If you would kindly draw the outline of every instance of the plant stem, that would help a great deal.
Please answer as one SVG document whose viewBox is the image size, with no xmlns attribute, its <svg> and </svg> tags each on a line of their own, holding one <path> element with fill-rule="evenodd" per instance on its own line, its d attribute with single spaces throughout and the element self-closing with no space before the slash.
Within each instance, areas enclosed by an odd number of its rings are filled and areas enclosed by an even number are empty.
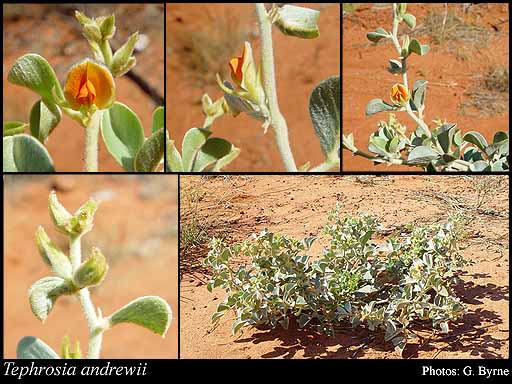
<svg viewBox="0 0 512 384">
<path fill-rule="evenodd" d="M 406 66 L 406 58 L 402 56 L 402 48 L 398 40 L 398 28 L 397 7 L 397 3 L 393 3 L 392 9 L 393 15 L 393 28 L 391 38 L 399 56 L 402 58 L 402 64 L 403 72 L 402 70 L 403 84 L 409 93 L 408 80 Z M 409 115 L 416 123 L 422 127 L 429 137 L 431 137 L 431 133 L 429 129 L 427 124 L 423 121 L 422 117 L 420 118 L 414 114 L 408 102 L 406 105 L 406 110 Z"/>
<path fill-rule="evenodd" d="M 105 64 L 109 69 L 111 69 L 113 61 L 113 57 L 112 50 L 108 41 L 109 40 L 102 40 L 99 44 L 99 46 L 103 56 Z"/>
<path fill-rule="evenodd" d="M 94 112 L 90 119 L 89 123 L 86 127 L 85 146 L 85 170 L 88 172 L 98 172 L 98 138 L 100 126 L 101 118 L 101 111 L 98 110 Z"/>
<path fill-rule="evenodd" d="M 293 156 L 290 146 L 288 136 L 288 128 L 286 122 L 279 109 L 276 87 L 274 63 L 272 43 L 272 24 L 267 14 L 265 7 L 263 3 L 255 3 L 255 7 L 259 25 L 261 40 L 261 56 L 263 79 L 263 86 L 268 101 L 271 123 L 279 150 L 284 164 L 287 171 L 297 172 L 297 168 Z"/>
<path fill-rule="evenodd" d="M 98 359 L 100 354 L 102 342 L 102 337 L 104 329 L 100 326 L 100 323 L 95 311 L 94 306 L 91 300 L 88 288 L 84 288 L 79 291 L 78 296 L 88 324 L 89 334 L 89 342 L 87 358 L 92 359 Z M 81 236 L 77 236 L 75 237 L 70 237 L 70 257 L 73 273 L 81 266 Z"/>
<path fill-rule="evenodd" d="M 310 172 L 326 172 L 330 170 L 336 166 L 339 166 L 340 162 L 339 161 L 335 162 L 329 161 L 325 161 L 319 165 L 310 169 Z"/>
</svg>

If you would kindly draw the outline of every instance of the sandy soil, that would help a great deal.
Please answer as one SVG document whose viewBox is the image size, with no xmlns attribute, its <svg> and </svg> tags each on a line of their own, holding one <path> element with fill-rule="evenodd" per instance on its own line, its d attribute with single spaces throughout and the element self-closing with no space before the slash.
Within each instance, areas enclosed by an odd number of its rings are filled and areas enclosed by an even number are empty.
<svg viewBox="0 0 512 384">
<path fill-rule="evenodd" d="M 297 164 L 301 165 L 310 160 L 312 166 L 321 163 L 324 159 L 310 120 L 308 109 L 309 95 L 316 84 L 327 77 L 340 73 L 340 4 L 304 4 L 321 11 L 319 25 L 321 36 L 313 40 L 306 40 L 285 36 L 274 28 L 273 39 L 276 69 L 277 88 L 280 108 L 287 121 L 289 129 L 290 144 Z M 245 4 L 168 4 L 166 9 L 168 42 L 167 55 L 167 127 L 178 148 L 181 148 L 182 138 L 189 128 L 202 126 L 203 118 L 200 100 L 205 91 L 214 101 L 222 95 L 216 84 L 199 84 L 191 78 L 190 68 L 186 68 L 185 62 L 190 54 L 189 48 L 181 44 L 180 35 L 211 28 L 211 24 L 225 19 L 226 15 L 233 17 L 246 27 L 246 37 L 251 43 L 255 57 L 258 61 L 260 47 L 256 22 L 252 6 Z M 229 140 L 237 147 L 242 149 L 240 156 L 224 170 L 231 171 L 284 171 L 283 166 L 271 131 L 264 135 L 260 123 L 243 114 L 235 118 L 225 116 L 217 120 L 212 127 L 215 136 Z M 225 59 L 226 65 L 231 58 L 240 53 L 244 38 L 240 36 L 239 47 L 233 52 L 217 52 Z"/>
<path fill-rule="evenodd" d="M 446 220 L 448 211 L 463 210 L 475 218 L 467 228 L 467 236 L 461 243 L 462 254 L 476 263 L 463 269 L 457 291 L 470 310 L 462 320 L 451 325 L 451 332 L 446 336 L 424 332 L 425 342 L 421 344 L 409 343 L 403 355 L 407 358 L 507 358 L 509 354 L 509 326 L 508 179 L 503 176 L 501 188 L 497 189 L 478 210 L 471 208 L 476 198 L 475 186 L 482 186 L 490 180 L 448 176 L 347 176 L 343 177 L 301 176 L 280 177 L 274 176 L 211 178 L 182 176 L 180 189 L 182 228 L 195 217 L 208 236 L 223 236 L 230 242 L 240 241 L 264 228 L 301 238 L 310 235 L 317 235 L 324 224 L 328 213 L 339 201 L 346 213 L 366 212 L 377 215 L 385 227 L 411 223 L 432 223 Z M 333 338 L 318 334 L 310 329 L 247 329 L 235 338 L 231 336 L 232 314 L 226 315 L 213 330 L 210 317 L 225 296 L 223 290 L 217 289 L 210 294 L 205 287 L 209 273 L 198 265 L 207 252 L 206 247 L 191 247 L 180 255 L 181 281 L 180 301 L 181 305 L 180 354 L 181 358 L 361 358 L 388 359 L 397 358 L 392 346 L 384 342 L 383 335 L 367 333 L 364 329 L 352 330 L 348 328 Z M 323 234 L 312 250 L 312 254 L 319 253 L 328 242 Z"/>
<path fill-rule="evenodd" d="M 78 5 L 74 7 L 67 5 L 20 5 L 8 4 L 4 6 L 3 35 L 3 107 L 4 121 L 15 120 L 28 122 L 30 110 L 35 102 L 39 99 L 38 95 L 28 89 L 10 84 L 6 78 L 12 65 L 18 57 L 30 52 L 42 55 L 53 67 L 62 85 L 65 81 L 68 69 L 77 62 L 92 55 L 86 40 L 82 37 L 79 25 L 73 15 L 75 8 L 89 15 L 95 17 L 115 12 L 117 29 L 114 41 L 118 47 L 125 42 L 129 35 L 138 30 L 149 38 L 149 45 L 143 52 L 136 54 L 137 62 L 134 71 L 141 76 L 162 95 L 164 94 L 164 20 L 163 5 L 149 4 L 89 5 Z M 75 121 L 64 115 L 62 120 L 49 137 L 46 145 L 53 159 L 57 171 L 82 171 L 85 136 L 83 129 Z M 116 100 L 125 104 L 138 115 L 143 125 L 146 137 L 150 136 L 152 114 L 156 106 L 150 97 L 146 94 L 132 81 L 125 76 L 116 79 Z M 100 137 L 99 171 L 123 172 L 122 168 L 109 154 Z"/>
<path fill-rule="evenodd" d="M 93 231 L 84 236 L 83 247 L 84 258 L 91 246 L 98 246 L 107 258 L 110 268 L 103 285 L 92 289 L 92 299 L 94 304 L 102 309 L 103 315 L 108 315 L 137 297 L 151 295 L 159 295 L 169 302 L 174 312 L 174 318 L 165 340 L 145 329 L 131 324 L 122 324 L 105 333 L 101 358 L 177 358 L 178 352 L 177 237 L 177 176 L 171 175 L 149 176 L 15 176 L 6 176 L 4 183 L 4 328 L 4 358 L 15 358 L 17 342 L 24 336 L 30 335 L 39 337 L 60 353 L 61 338 L 67 334 L 73 342 L 78 339 L 85 354 L 87 349 L 87 326 L 78 301 L 72 296 L 60 297 L 44 325 L 34 317 L 28 304 L 27 290 L 37 280 L 48 274 L 48 269 L 41 259 L 34 242 L 34 234 L 38 225 L 43 225 L 50 237 L 65 251 L 68 246 L 66 238 L 55 231 L 48 214 L 47 200 L 50 189 L 56 189 L 61 202 L 71 211 L 75 210 L 92 195 L 103 200 L 96 214 Z"/>
<path fill-rule="evenodd" d="M 456 122 L 463 132 L 478 130 L 490 141 L 496 131 L 509 131 L 509 112 L 507 107 L 504 114 L 488 117 L 476 110 L 469 110 L 467 115 L 461 114 L 458 107 L 469 99 L 463 94 L 471 85 L 475 76 L 482 75 L 490 65 L 500 65 L 509 68 L 509 22 L 500 22 L 508 18 L 508 5 L 480 3 L 470 8 L 470 12 L 463 14 L 461 5 L 451 4 L 448 10 L 455 10 L 458 17 L 468 22 L 484 28 L 491 33 L 491 40 L 487 47 L 479 45 L 475 47 L 468 46 L 462 41 L 457 42 L 451 53 L 447 53 L 447 44 L 453 45 L 454 41 L 440 45 L 432 45 L 427 36 L 420 37 L 419 40 L 430 45 L 431 50 L 424 58 L 412 54 L 408 61 L 408 73 L 409 85 L 419 79 L 429 80 L 426 103 L 426 121 L 430 124 L 433 119 L 440 118 L 449 122 Z M 366 151 L 370 134 L 376 131 L 378 121 L 387 119 L 387 114 L 380 113 L 370 117 L 365 116 L 366 105 L 372 98 L 380 98 L 389 101 L 389 89 L 402 78 L 386 71 L 389 58 L 396 58 L 395 48 L 389 41 L 376 46 L 367 40 L 366 33 L 380 27 L 387 29 L 391 22 L 389 5 L 364 3 L 359 5 L 355 12 L 343 16 L 343 122 L 343 134 L 354 133 L 356 147 Z M 344 170 L 380 171 L 397 170 L 408 171 L 410 167 L 379 165 L 375 166 L 368 160 L 361 157 L 355 157 L 348 151 L 344 149 L 342 161 Z M 409 4 L 407 10 L 416 16 L 418 28 L 423 23 L 429 10 L 433 9 L 444 13 L 444 4 Z M 398 119 L 411 130 L 415 125 L 413 120 L 404 112 L 397 114 Z"/>
</svg>

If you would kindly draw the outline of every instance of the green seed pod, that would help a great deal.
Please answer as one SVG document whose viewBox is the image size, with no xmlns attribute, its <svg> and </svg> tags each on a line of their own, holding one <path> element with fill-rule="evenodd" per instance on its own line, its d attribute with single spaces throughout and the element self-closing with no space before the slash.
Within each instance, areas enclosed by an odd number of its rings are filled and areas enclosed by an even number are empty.
<svg viewBox="0 0 512 384">
<path fill-rule="evenodd" d="M 100 284 L 106 276 L 108 269 L 108 265 L 106 259 L 99 249 L 93 246 L 89 259 L 83 263 L 77 270 L 74 275 L 73 280 L 75 285 L 80 289 L 86 287 L 94 286 Z"/>
<path fill-rule="evenodd" d="M 398 14 L 401 15 L 405 14 L 407 6 L 407 3 L 399 3 L 398 6 Z"/>
</svg>

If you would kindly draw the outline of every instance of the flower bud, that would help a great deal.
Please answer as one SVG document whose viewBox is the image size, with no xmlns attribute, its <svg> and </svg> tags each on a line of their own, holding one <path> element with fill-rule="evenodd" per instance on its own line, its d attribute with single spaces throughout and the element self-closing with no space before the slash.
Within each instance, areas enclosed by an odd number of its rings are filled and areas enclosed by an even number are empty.
<svg viewBox="0 0 512 384">
<path fill-rule="evenodd" d="M 108 269 L 108 265 L 106 260 L 104 256 L 99 249 L 94 247 L 91 252 L 91 255 L 88 260 L 83 263 L 76 271 L 73 278 L 73 281 L 76 287 L 80 289 L 87 287 L 94 286 L 100 284 L 104 279 L 107 273 Z"/>
<path fill-rule="evenodd" d="M 111 39 L 115 33 L 116 29 L 115 24 L 115 15 L 113 14 L 109 16 L 99 17 L 96 20 L 96 22 L 99 26 L 101 33 L 103 39 L 106 40 Z"/>
<path fill-rule="evenodd" d="M 115 53 L 113 57 L 112 71 L 115 77 L 125 73 L 134 66 L 136 62 L 134 57 L 132 55 L 135 45 L 139 37 L 137 31 L 131 35 L 124 45 L 119 48 Z"/>
<path fill-rule="evenodd" d="M 72 216 L 60 203 L 57 198 L 55 191 L 51 191 L 48 202 L 49 202 L 49 210 L 50 216 L 57 230 L 65 234 L 69 234 L 70 228 L 70 220 Z"/>
<path fill-rule="evenodd" d="M 85 204 L 80 207 L 70 221 L 71 231 L 73 235 L 82 235 L 88 232 L 92 229 L 94 216 L 98 206 L 98 202 L 90 198 Z"/>
</svg>

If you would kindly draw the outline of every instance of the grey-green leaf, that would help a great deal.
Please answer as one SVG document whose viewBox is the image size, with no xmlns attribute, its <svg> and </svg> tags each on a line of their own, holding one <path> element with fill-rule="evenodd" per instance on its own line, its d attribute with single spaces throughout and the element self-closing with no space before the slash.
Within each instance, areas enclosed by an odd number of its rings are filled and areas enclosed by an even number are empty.
<svg viewBox="0 0 512 384">
<path fill-rule="evenodd" d="M 424 80 L 417 80 L 414 84 L 413 86 L 412 97 L 414 103 L 417 109 L 424 105 L 426 92 L 426 88 L 428 81 Z"/>
<path fill-rule="evenodd" d="M 46 148 L 37 140 L 33 137 L 27 134 L 19 134 L 3 138 L 3 172 L 37 172 L 50 173 L 55 171 L 53 162 Z"/>
<path fill-rule="evenodd" d="M 59 277 L 44 277 L 33 284 L 29 290 L 29 302 L 33 313 L 40 321 L 44 322 L 52 309 L 55 302 L 61 295 L 73 293 L 76 289 L 70 282 Z"/>
<path fill-rule="evenodd" d="M 120 323 L 131 323 L 139 325 L 146 328 L 151 331 L 164 337 L 168 329 L 172 319 L 172 312 L 170 307 L 165 300 L 157 296 L 147 296 L 138 298 L 128 304 L 109 317 L 109 321 L 112 327 L 113 326 Z"/>
<path fill-rule="evenodd" d="M 164 154 L 164 126 L 151 135 L 144 143 L 137 154 L 135 160 L 135 171 L 140 172 L 154 172 L 158 166 L 162 159 Z"/>
<path fill-rule="evenodd" d="M 128 172 L 134 171 L 134 162 L 137 154 L 144 142 L 144 131 L 141 123 L 137 115 L 130 109 L 122 103 L 116 102 L 107 110 L 103 114 L 101 129 L 103 139 L 109 152 L 120 165 Z"/>
<path fill-rule="evenodd" d="M 64 95 L 55 73 L 52 67 L 42 56 L 30 53 L 18 58 L 9 72 L 8 77 L 8 81 L 14 84 L 26 87 L 37 93 L 44 99 L 56 103 L 52 90 L 55 89 L 55 93 L 59 98 L 64 99 Z"/>
<path fill-rule="evenodd" d="M 325 156 L 329 159 L 338 159 L 338 153 L 340 146 L 340 76 L 332 76 L 319 83 L 314 89 L 309 100 L 309 110 L 311 118 L 316 134 L 320 141 L 320 145 Z"/>
<path fill-rule="evenodd" d="M 381 99 L 373 99 L 367 104 L 366 109 L 366 116 L 370 116 L 375 114 L 379 112 L 390 111 L 392 111 L 396 109 L 394 106 L 389 104 L 385 102 Z"/>
<path fill-rule="evenodd" d="M 414 39 L 412 39 L 409 44 L 408 49 L 409 52 L 413 52 L 421 56 L 425 55 L 429 50 L 429 46 L 425 44 L 425 45 L 420 44 L 418 40 Z"/>
<path fill-rule="evenodd" d="M 48 137 L 61 120 L 62 114 L 60 109 L 57 105 L 47 101 L 39 100 L 33 106 L 30 113 L 30 126 L 31 134 L 43 144 L 45 143 Z"/>
<path fill-rule="evenodd" d="M 197 154 L 200 149 L 204 144 L 212 132 L 208 130 L 197 128 L 191 128 L 185 135 L 183 140 L 182 147 L 182 154 L 183 170 L 186 172 L 191 171 L 193 166 L 194 160 Z"/>
<path fill-rule="evenodd" d="M 36 245 L 43 260 L 51 269 L 54 273 L 63 278 L 71 278 L 72 274 L 72 267 L 69 259 L 51 240 L 46 233 L 43 227 L 39 226 L 36 231 L 35 237 L 36 239 Z"/>
<path fill-rule="evenodd" d="M 12 135 L 21 134 L 25 132 L 28 125 L 27 123 L 16 121 L 7 121 L 3 123 L 3 137 L 12 136 Z"/>
<path fill-rule="evenodd" d="M 230 163 L 239 155 L 241 151 L 240 149 L 233 146 L 232 145 L 231 151 L 226 155 L 218 160 L 215 164 L 212 170 L 212 172 L 219 172 L 223 169 L 222 168 L 226 166 Z"/>
<path fill-rule="evenodd" d="M 25 336 L 18 342 L 16 353 L 17 359 L 29 359 L 33 360 L 38 359 L 60 359 L 57 353 L 50 347 L 40 339 L 32 336 Z"/>
<path fill-rule="evenodd" d="M 174 144 L 174 140 L 167 140 L 166 147 L 166 172 L 183 172 L 183 166 L 181 156 Z"/>
<path fill-rule="evenodd" d="M 416 19 L 414 15 L 410 14 L 406 13 L 408 14 L 403 14 L 402 17 L 405 23 L 412 29 L 414 29 L 416 25 Z"/>
<path fill-rule="evenodd" d="M 164 108 L 165 107 L 161 106 L 154 110 L 152 117 L 152 125 L 151 132 L 153 133 L 157 131 L 165 126 L 165 115 Z"/>
<path fill-rule="evenodd" d="M 384 29 L 379 27 L 380 28 L 377 28 L 375 32 L 371 32 L 367 33 L 367 38 L 371 41 L 375 43 L 376 43 L 382 39 L 390 37 L 389 36 L 389 34 Z"/>
<path fill-rule="evenodd" d="M 409 154 L 408 158 L 408 162 L 412 164 L 420 164 L 427 163 L 431 161 L 440 157 L 441 155 L 433 150 L 427 146 L 418 146 L 413 149 Z"/>
<path fill-rule="evenodd" d="M 209 138 L 205 143 L 200 149 L 197 154 L 193 167 L 192 172 L 200 172 L 206 169 L 206 168 L 230 153 L 232 148 L 232 144 L 226 140 L 219 138 Z"/>
<path fill-rule="evenodd" d="M 303 7 L 286 4 L 278 9 L 275 24 L 282 33 L 286 35 L 307 39 L 317 38 L 320 35 L 317 23 L 320 15 L 319 11 Z"/>
<path fill-rule="evenodd" d="M 479 132 L 473 131 L 466 133 L 463 138 L 464 141 L 471 143 L 477 146 L 480 150 L 484 151 L 488 144 L 486 140 L 483 135 L 482 136 Z"/>
</svg>

